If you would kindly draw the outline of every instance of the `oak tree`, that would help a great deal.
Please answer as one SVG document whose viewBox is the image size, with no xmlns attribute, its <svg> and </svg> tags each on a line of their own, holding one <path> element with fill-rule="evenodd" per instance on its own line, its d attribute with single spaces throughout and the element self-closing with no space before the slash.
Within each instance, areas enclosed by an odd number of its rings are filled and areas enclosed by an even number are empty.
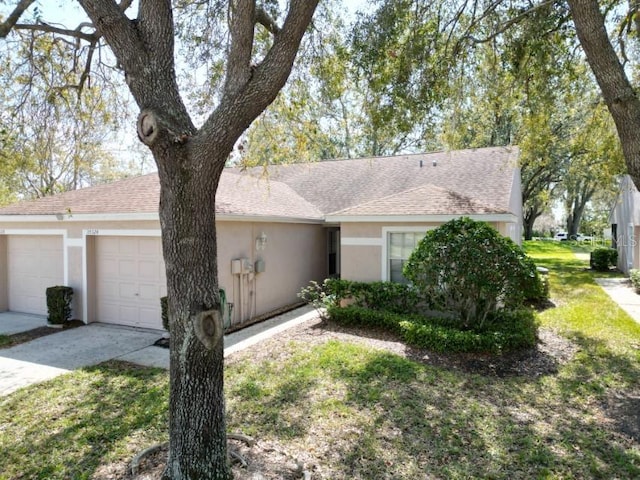
<svg viewBox="0 0 640 480">
<path fill-rule="evenodd" d="M 631 58 L 627 57 L 624 50 L 619 53 L 615 50 L 608 32 L 605 14 L 597 0 L 568 0 L 575 28 L 586 57 L 601 90 L 604 100 L 615 123 L 628 171 L 636 186 L 640 188 L 640 98 L 638 94 L 638 86 L 633 84 L 629 78 L 624 66 L 628 61 L 637 66 L 640 60 L 637 49 Z M 632 40 L 637 42 L 640 35 L 640 3 L 636 0 L 629 0 L 628 9 L 623 22 L 624 28 L 620 28 L 621 33 L 628 32 Z"/>
<path fill-rule="evenodd" d="M 140 139 L 150 150 L 157 165 L 161 187 L 159 213 L 166 270 L 171 328 L 169 431 L 169 454 L 164 479 L 226 479 L 230 477 L 227 455 L 223 386 L 223 341 L 217 269 L 215 215 L 215 194 L 224 165 L 237 140 L 252 122 L 274 99 L 287 80 L 303 37 L 319 0 L 290 0 L 280 16 L 278 2 L 267 1 L 262 5 L 254 0 L 204 1 L 138 0 L 136 14 L 130 14 L 131 0 L 77 0 L 91 21 L 72 29 L 62 28 L 24 14 L 36 0 L 19 0 L 0 27 L 0 37 L 5 37 L 15 30 L 45 31 L 66 41 L 70 48 L 82 47 L 84 54 L 76 56 L 84 66 L 78 69 L 78 88 L 86 87 L 94 57 L 108 46 L 138 108 L 137 132 Z M 225 24 L 209 30 L 200 40 L 224 64 L 222 88 L 203 112 L 202 125 L 196 125 L 181 94 L 175 57 L 177 24 L 201 17 L 206 23 L 224 19 Z M 266 48 L 255 50 L 256 31 L 269 33 L 271 40 Z"/>
</svg>

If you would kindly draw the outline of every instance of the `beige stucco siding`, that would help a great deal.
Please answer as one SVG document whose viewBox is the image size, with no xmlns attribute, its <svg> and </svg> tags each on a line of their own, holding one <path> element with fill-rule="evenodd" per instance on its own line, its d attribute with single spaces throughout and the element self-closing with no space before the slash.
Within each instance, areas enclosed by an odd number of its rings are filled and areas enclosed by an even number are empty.
<svg viewBox="0 0 640 480">
<path fill-rule="evenodd" d="M 6 311 L 8 308 L 8 271 L 7 264 L 8 266 L 7 255 L 7 237 L 4 235 L 0 235 L 0 311 Z"/>
<path fill-rule="evenodd" d="M 342 246 L 341 257 L 341 278 L 356 281 L 368 282 L 379 281 L 381 278 L 381 247 L 377 246 Z"/>
<path fill-rule="evenodd" d="M 310 280 L 323 280 L 326 270 L 326 230 L 318 225 L 238 222 L 218 222 L 218 267 L 220 286 L 225 289 L 228 301 L 233 303 L 233 320 L 236 322 L 258 316 L 283 306 L 300 301 L 296 295 Z M 233 259 L 246 259 L 253 272 L 242 274 L 232 274 L 231 263 Z M 256 240 L 263 232 L 266 237 L 266 246 L 261 250 L 257 249 Z M 256 263 L 261 260 L 264 266 L 264 272 L 256 272 Z"/>
</svg>

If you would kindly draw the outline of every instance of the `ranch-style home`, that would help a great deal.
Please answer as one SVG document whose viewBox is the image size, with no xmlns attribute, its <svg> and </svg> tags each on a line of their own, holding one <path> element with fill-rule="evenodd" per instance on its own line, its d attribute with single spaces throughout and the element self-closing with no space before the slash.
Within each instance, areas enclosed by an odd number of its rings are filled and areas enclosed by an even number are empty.
<svg viewBox="0 0 640 480">
<path fill-rule="evenodd" d="M 269 171 L 225 168 L 216 197 L 219 281 L 225 293 L 227 322 L 236 325 L 297 302 L 297 292 L 309 282 L 332 276 L 361 281 L 402 280 L 402 265 L 425 232 L 451 219 L 464 216 L 490 223 L 501 233 L 520 243 L 522 224 L 521 186 L 517 147 L 500 147 L 456 151 L 327 161 L 269 167 Z M 166 293 L 158 214 L 159 182 L 155 173 L 0 208 L 0 311 L 46 314 L 45 289 L 52 285 L 68 285 L 74 289 L 74 317 L 88 323 L 95 321 L 150 328 L 161 328 L 159 299 Z"/>
</svg>

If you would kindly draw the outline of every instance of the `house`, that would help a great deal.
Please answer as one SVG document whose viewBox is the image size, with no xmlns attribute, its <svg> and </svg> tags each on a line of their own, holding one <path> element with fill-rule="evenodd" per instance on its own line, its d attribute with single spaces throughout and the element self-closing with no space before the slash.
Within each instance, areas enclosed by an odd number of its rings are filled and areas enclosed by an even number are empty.
<svg viewBox="0 0 640 480">
<path fill-rule="evenodd" d="M 617 197 L 609 217 L 609 222 L 611 226 L 612 246 L 617 249 L 618 253 L 617 268 L 628 275 L 630 270 L 640 268 L 640 253 L 636 239 L 640 237 L 640 193 L 629 175 L 625 175 L 620 178 Z"/>
<path fill-rule="evenodd" d="M 219 280 L 229 306 L 227 313 L 229 323 L 237 324 L 297 302 L 297 292 L 310 281 L 332 276 L 364 281 L 400 280 L 402 264 L 426 231 L 460 215 L 489 222 L 501 233 L 519 243 L 523 224 L 517 147 L 502 147 L 435 153 L 327 161 L 269 167 L 267 174 L 260 168 L 247 171 L 229 167 L 223 172 L 216 198 Z M 0 260 L 0 295 L 0 309 L 37 314 L 46 314 L 45 288 L 60 283 L 74 288 L 74 316 L 88 323 L 96 321 L 152 328 L 161 328 L 159 298 L 166 293 L 158 214 L 159 183 L 156 173 L 0 208 Z"/>
</svg>

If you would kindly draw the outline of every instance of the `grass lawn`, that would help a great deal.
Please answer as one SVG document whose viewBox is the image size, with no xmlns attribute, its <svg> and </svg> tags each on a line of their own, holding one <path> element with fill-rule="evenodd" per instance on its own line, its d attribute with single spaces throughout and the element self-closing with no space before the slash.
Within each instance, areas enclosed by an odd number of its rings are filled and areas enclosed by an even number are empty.
<svg viewBox="0 0 640 480">
<path fill-rule="evenodd" d="M 538 264 L 551 268 L 551 291 L 555 307 L 538 314 L 542 327 L 556 330 L 576 344 L 579 351 L 553 375 L 538 377 L 493 377 L 445 369 L 363 345 L 334 340 L 312 343 L 293 340 L 283 350 L 269 349 L 257 356 L 249 350 L 231 357 L 225 370 L 229 431 L 241 431 L 303 460 L 315 479 L 619 479 L 640 478 L 640 445 L 638 441 L 640 402 L 640 327 L 621 311 L 594 282 L 586 262 L 576 260 L 569 245 L 531 242 L 525 246 Z M 109 466 L 128 460 L 141 449 L 166 438 L 167 372 L 119 363 L 109 363 L 78 371 L 0 399 L 0 479 L 28 478 L 53 479 L 108 478 Z"/>
</svg>

